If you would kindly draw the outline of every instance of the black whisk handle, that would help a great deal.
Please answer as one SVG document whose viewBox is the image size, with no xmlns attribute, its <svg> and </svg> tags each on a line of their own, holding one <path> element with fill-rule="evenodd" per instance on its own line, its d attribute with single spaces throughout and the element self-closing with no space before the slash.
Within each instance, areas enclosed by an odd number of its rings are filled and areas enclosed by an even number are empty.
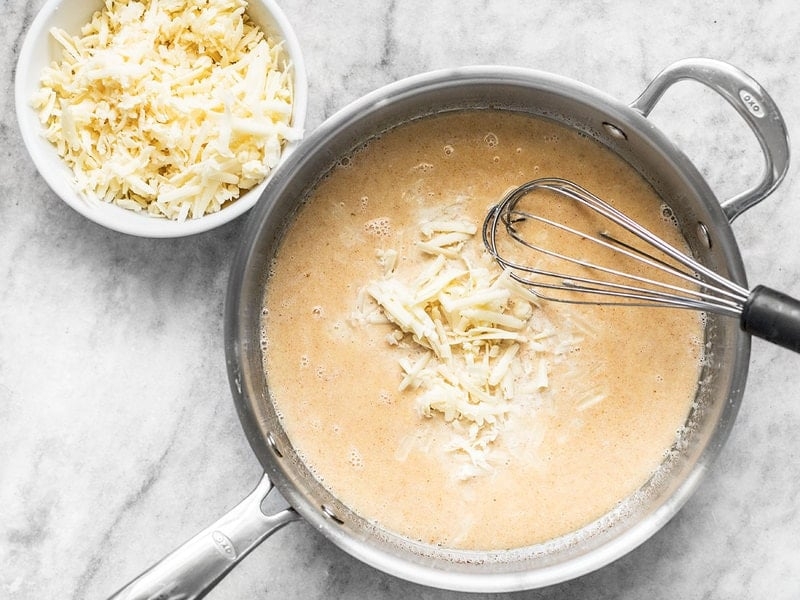
<svg viewBox="0 0 800 600">
<path fill-rule="evenodd" d="M 750 293 L 742 311 L 740 323 L 742 329 L 750 334 L 794 351 L 800 353 L 800 301 L 783 293 L 764 286 L 756 286 Z"/>
</svg>

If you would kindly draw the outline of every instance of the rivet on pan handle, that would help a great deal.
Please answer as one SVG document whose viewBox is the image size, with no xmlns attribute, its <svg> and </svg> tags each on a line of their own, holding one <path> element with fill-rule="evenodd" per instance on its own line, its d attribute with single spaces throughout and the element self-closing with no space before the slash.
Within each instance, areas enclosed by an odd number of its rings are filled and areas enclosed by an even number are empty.
<svg viewBox="0 0 800 600">
<path fill-rule="evenodd" d="M 752 78 L 740 69 L 722 61 L 702 58 L 690 58 L 672 64 L 658 74 L 630 106 L 647 117 L 666 90 L 674 84 L 685 79 L 695 80 L 721 95 L 742 117 L 756 136 L 764 155 L 765 167 L 760 180 L 756 185 L 733 197 L 720 203 L 730 223 L 742 213 L 768 196 L 780 183 L 788 170 L 789 160 L 789 140 L 786 126 L 779 110 L 767 92 Z"/>
</svg>

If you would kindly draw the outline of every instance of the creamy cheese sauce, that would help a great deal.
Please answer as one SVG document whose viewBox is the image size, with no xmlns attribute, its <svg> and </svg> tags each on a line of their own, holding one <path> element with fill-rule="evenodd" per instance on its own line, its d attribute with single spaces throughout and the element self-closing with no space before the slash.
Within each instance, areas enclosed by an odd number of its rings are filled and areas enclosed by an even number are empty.
<svg viewBox="0 0 800 600">
<path fill-rule="evenodd" d="M 389 323 L 367 323 L 353 317 L 364 286 L 385 272 L 376 254 L 396 249 L 399 274 L 420 271 L 430 260 L 415 247 L 421 224 L 438 219 L 468 219 L 480 227 L 488 210 L 509 188 L 538 177 L 553 176 L 571 179 L 610 201 L 672 243 L 686 247 L 676 227 L 662 215 L 660 198 L 632 168 L 593 140 L 548 120 L 498 111 L 473 111 L 441 115 L 402 125 L 370 141 L 366 147 L 346 158 L 318 185 L 286 233 L 273 264 L 266 295 L 263 328 L 267 381 L 278 415 L 296 451 L 320 481 L 345 504 L 380 527 L 421 542 L 449 548 L 493 550 L 522 547 L 570 533 L 598 519 L 639 488 L 655 473 L 685 422 L 696 391 L 702 355 L 703 319 L 694 311 L 569 305 L 542 301 L 532 320 L 536 328 L 554 328 L 546 354 L 522 353 L 519 360 L 546 359 L 548 384 L 538 395 L 514 402 L 487 453 L 487 464 L 476 469 L 465 455 L 451 450 L 455 429 L 439 413 L 422 417 L 415 408 L 415 389 L 397 390 L 404 374 L 398 363 L 399 348 L 386 340 L 396 327 Z M 479 233 L 461 249 L 465 256 L 480 260 L 484 247 Z"/>
</svg>

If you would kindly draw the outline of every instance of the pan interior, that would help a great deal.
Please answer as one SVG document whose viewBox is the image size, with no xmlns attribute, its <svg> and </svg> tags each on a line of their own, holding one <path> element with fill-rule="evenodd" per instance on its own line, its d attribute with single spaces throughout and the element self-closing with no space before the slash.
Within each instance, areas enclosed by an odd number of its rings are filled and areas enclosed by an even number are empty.
<svg viewBox="0 0 800 600">
<path fill-rule="evenodd" d="M 275 176 L 251 219 L 241 257 L 232 277 L 227 327 L 232 387 L 244 429 L 256 454 L 287 500 L 338 546 L 373 566 L 403 578 L 438 587 L 476 591 L 497 591 L 540 587 L 594 570 L 627 552 L 653 534 L 679 509 L 697 485 L 704 466 L 713 458 L 731 426 L 738 405 L 749 347 L 731 319 L 709 315 L 706 328 L 706 353 L 695 401 L 684 428 L 656 474 L 641 488 L 601 518 L 571 534 L 536 545 L 496 552 L 453 550 L 417 543 L 375 526 L 352 511 L 321 485 L 295 452 L 274 409 L 262 367 L 261 310 L 270 264 L 299 204 L 339 161 L 380 133 L 414 119 L 454 110 L 507 110 L 555 120 L 599 141 L 631 164 L 671 207 L 693 252 L 704 264 L 735 280 L 743 281 L 741 264 L 726 221 L 723 225 L 716 201 L 689 162 L 642 119 L 617 103 L 560 79 L 513 72 L 502 76 L 470 73 L 411 82 L 383 92 L 381 102 L 368 98 L 325 123 Z"/>
</svg>

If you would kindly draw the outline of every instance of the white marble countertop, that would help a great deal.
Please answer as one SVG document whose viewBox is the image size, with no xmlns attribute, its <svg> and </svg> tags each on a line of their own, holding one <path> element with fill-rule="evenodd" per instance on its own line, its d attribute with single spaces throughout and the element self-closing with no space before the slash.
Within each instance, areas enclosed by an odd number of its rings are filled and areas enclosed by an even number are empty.
<svg viewBox="0 0 800 600">
<path fill-rule="evenodd" d="M 68 209 L 47 187 L 24 151 L 12 104 L 15 64 L 24 33 L 43 0 L 6 0 L 0 32 L 8 56 L 0 66 L 4 90 L 0 96 L 0 568 L 0 599 L 103 598 L 238 502 L 257 482 L 261 471 L 241 431 L 229 393 L 224 357 L 221 315 L 230 263 L 246 218 L 211 233 L 175 240 L 139 239 L 105 230 Z M 531 67 L 577 79 L 629 103 L 664 66 L 689 55 L 727 60 L 749 72 L 771 93 L 789 126 L 794 157 L 800 157 L 800 21 L 794 1 L 684 3 L 518 1 L 386 2 L 281 0 L 304 48 L 310 84 L 309 131 L 350 101 L 392 80 L 436 68 L 475 64 L 501 64 Z M 728 442 L 698 492 L 668 525 L 636 550 L 600 571 L 540 591 L 496 596 L 551 599 L 796 598 L 800 593 L 800 441 L 800 356 L 755 341 L 745 398 Z M 458 594 L 425 588 L 387 576 L 351 558 L 300 521 L 281 530 L 250 555 L 208 597 L 217 599 L 368 598 L 456 598 Z M 722 198 L 741 190 L 758 172 L 760 157 L 743 126 L 720 101 L 691 86 L 665 99 L 651 118 L 686 150 Z M 800 180 L 797 159 L 777 193 L 733 224 L 750 278 L 800 296 Z"/>
</svg>

